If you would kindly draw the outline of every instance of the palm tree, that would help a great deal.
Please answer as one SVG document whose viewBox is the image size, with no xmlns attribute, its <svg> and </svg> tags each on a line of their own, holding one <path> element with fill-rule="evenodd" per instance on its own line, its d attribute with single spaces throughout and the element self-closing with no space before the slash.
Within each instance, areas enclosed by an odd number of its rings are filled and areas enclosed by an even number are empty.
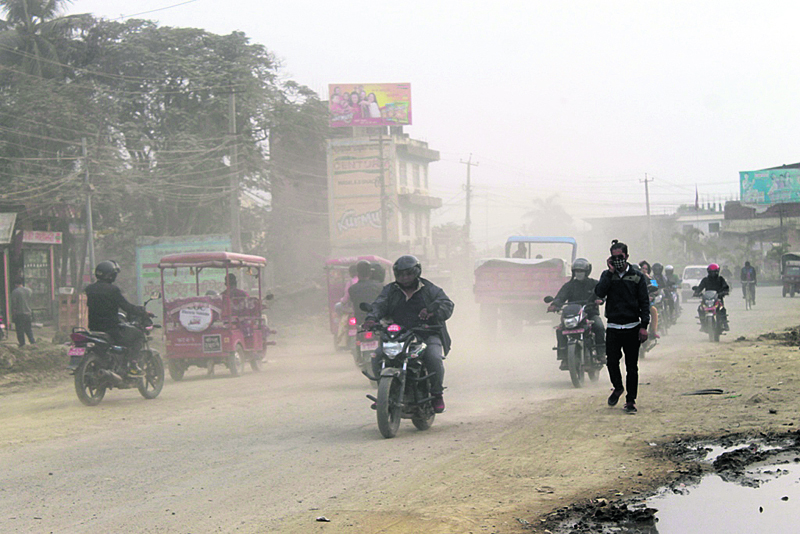
<svg viewBox="0 0 800 534">
<path fill-rule="evenodd" d="M 87 14 L 59 16 L 63 9 L 71 0 L 0 0 L 0 10 L 6 14 L 6 20 L 0 19 L 0 64 L 16 67 L 25 73 L 45 78 L 61 78 L 64 74 L 64 62 L 71 38 L 76 30 L 93 19 Z"/>
</svg>

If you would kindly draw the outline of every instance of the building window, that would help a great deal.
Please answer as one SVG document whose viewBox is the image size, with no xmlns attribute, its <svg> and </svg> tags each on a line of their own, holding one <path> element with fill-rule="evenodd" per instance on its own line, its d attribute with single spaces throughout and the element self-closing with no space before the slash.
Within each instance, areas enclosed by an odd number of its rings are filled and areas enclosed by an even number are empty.
<svg viewBox="0 0 800 534">
<path fill-rule="evenodd" d="M 415 190 L 419 190 L 421 188 L 420 177 L 420 165 L 415 163 L 413 165 L 413 185 L 415 189 Z"/>
<path fill-rule="evenodd" d="M 401 210 L 400 215 L 402 222 L 402 236 L 410 236 L 410 214 L 406 212 L 404 214 Z"/>
<path fill-rule="evenodd" d="M 407 181 L 407 163 L 401 160 L 399 163 L 399 183 L 401 187 L 406 187 L 408 182 Z"/>
<path fill-rule="evenodd" d="M 709 233 L 719 233 L 720 231 L 720 223 L 716 222 L 714 223 L 709 223 L 708 227 L 709 231 Z"/>
</svg>

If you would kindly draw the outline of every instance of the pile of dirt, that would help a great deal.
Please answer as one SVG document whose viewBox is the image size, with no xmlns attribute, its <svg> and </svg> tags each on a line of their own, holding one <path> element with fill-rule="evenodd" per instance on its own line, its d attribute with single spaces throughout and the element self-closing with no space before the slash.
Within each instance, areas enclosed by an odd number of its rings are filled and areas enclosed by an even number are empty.
<svg viewBox="0 0 800 534">
<path fill-rule="evenodd" d="M 781 342 L 781 344 L 793 346 L 800 346 L 800 326 L 796 327 L 790 328 L 782 332 L 771 332 L 759 335 L 757 339 L 760 341 L 767 340 L 773 340 Z"/>
<path fill-rule="evenodd" d="M 41 341 L 33 345 L 27 345 L 21 348 L 11 344 L 0 344 L 0 388 L 6 388 L 19 385 L 53 380 L 62 378 L 66 376 L 65 369 L 67 362 L 65 345 L 58 345 Z"/>
</svg>

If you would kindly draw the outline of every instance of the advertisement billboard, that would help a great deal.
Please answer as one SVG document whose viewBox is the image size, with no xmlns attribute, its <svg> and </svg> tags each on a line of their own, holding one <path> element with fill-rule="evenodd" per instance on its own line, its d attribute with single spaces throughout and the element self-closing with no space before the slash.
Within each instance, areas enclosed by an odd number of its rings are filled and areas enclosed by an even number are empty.
<svg viewBox="0 0 800 534">
<path fill-rule="evenodd" d="M 329 179 L 330 237 L 332 247 L 343 247 L 367 243 L 380 243 L 382 234 L 381 229 L 381 159 L 380 148 L 377 142 L 373 143 L 339 141 L 331 144 L 329 148 Z M 385 188 L 388 194 L 392 189 L 393 178 L 390 149 L 388 145 L 384 147 L 383 159 Z"/>
<path fill-rule="evenodd" d="M 773 169 L 771 170 L 747 171 L 740 172 L 740 196 L 742 204 L 767 205 L 781 203 L 800 202 L 800 169 Z"/>
<path fill-rule="evenodd" d="M 401 83 L 389 84 L 329 84 L 329 103 L 331 119 L 330 123 L 331 127 L 377 126 L 399 126 L 411 124 L 411 96 L 409 83 Z"/>
</svg>

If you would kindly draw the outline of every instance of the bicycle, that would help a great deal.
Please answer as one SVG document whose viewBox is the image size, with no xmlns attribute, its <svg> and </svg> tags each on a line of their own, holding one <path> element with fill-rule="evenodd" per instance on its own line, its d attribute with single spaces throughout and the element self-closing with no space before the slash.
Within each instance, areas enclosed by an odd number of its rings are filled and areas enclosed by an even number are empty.
<svg viewBox="0 0 800 534">
<path fill-rule="evenodd" d="M 753 291 L 754 281 L 742 281 L 743 285 L 745 289 L 745 309 L 750 310 L 754 303 L 754 296 Z"/>
</svg>

